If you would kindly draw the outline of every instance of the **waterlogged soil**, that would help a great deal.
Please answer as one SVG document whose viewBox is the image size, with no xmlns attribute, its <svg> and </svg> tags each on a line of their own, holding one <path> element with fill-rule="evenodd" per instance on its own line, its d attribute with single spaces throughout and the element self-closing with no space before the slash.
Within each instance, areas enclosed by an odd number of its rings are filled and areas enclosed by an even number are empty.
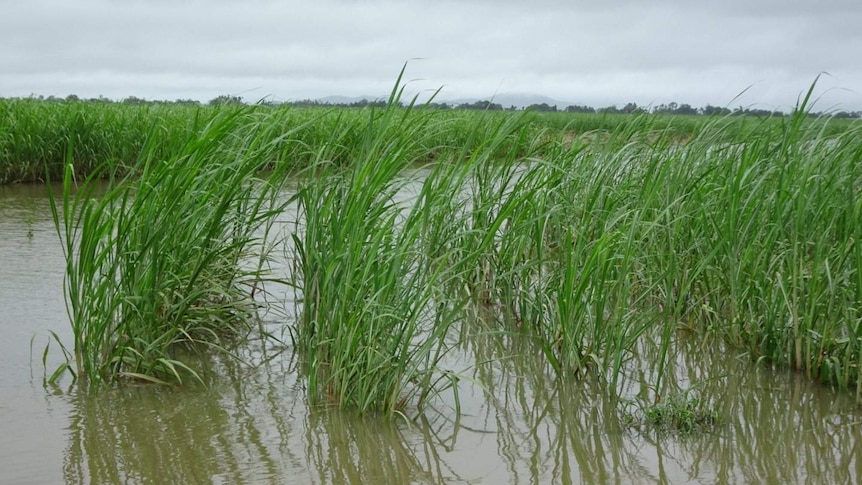
<svg viewBox="0 0 862 485">
<path fill-rule="evenodd" d="M 554 378 L 531 343 L 522 338 L 481 331 L 451 352 L 448 364 L 463 375 L 459 385 L 460 414 L 448 393 L 422 415 L 390 420 L 308 405 L 301 363 L 290 347 L 267 341 L 253 341 L 242 352 L 246 364 L 209 354 L 196 359 L 206 385 L 193 384 L 177 387 L 127 385 L 87 393 L 67 379 L 52 387 L 44 384 L 43 352 L 53 331 L 64 342 L 71 342 L 62 289 L 64 261 L 43 186 L 0 186 L 0 445 L 0 483 L 274 483 L 392 483 L 540 484 L 547 483 L 857 483 L 862 477 L 862 413 L 850 395 L 835 392 L 792 373 L 753 365 L 750 359 L 716 345 L 703 346 L 683 339 L 673 354 L 673 377 L 681 389 L 690 389 L 720 417 L 712 429 L 687 435 L 657 431 L 642 423 L 637 404 L 616 401 L 584 382 Z M 284 310 L 267 317 L 270 331 L 279 332 L 293 303 L 284 301 Z M 49 372 L 63 360 L 56 343 L 51 345 L 45 361 Z M 649 367 L 650 353 L 644 350 L 629 367 Z M 637 372 L 626 386 L 640 389 Z"/>
</svg>

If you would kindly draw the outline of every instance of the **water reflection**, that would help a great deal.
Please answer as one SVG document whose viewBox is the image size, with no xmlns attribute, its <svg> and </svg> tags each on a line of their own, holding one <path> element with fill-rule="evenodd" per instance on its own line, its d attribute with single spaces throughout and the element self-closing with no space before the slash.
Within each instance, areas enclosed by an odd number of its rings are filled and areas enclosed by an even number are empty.
<svg viewBox="0 0 862 485">
<path fill-rule="evenodd" d="M 702 383 L 701 392 L 704 398 L 712 402 L 724 417 L 724 424 L 712 435 L 682 440 L 662 450 L 665 457 L 675 462 L 691 476 L 705 469 L 719 481 L 775 483 L 857 483 L 862 474 L 862 468 L 859 438 L 862 431 L 862 414 L 850 395 L 834 391 L 788 371 L 754 366 L 748 356 L 739 355 L 716 344 L 705 353 L 695 341 L 681 341 L 674 356 L 677 370 L 676 379 L 683 383 Z M 661 442 L 647 439 L 659 449 Z"/>
<path fill-rule="evenodd" d="M 63 467 L 67 483 L 207 483 L 282 483 L 283 464 L 300 461 L 284 443 L 291 436 L 300 431 L 282 400 L 286 391 L 259 379 L 260 375 L 240 375 L 236 365 L 222 365 L 222 382 L 209 382 L 209 388 L 198 385 L 180 389 L 151 386 L 123 386 L 91 393 L 81 390 L 71 395 L 73 412 L 70 417 L 68 451 Z"/>
<path fill-rule="evenodd" d="M 700 482 L 737 483 L 856 483 L 862 473 L 859 438 L 862 427 L 862 415 L 849 395 L 834 392 L 781 370 L 756 368 L 746 356 L 737 357 L 717 344 L 705 347 L 701 343 L 682 339 L 671 357 L 671 372 L 666 388 L 682 390 L 694 387 L 701 399 L 717 409 L 724 420 L 714 432 L 689 436 L 659 434 L 647 428 L 633 429 L 624 425 L 621 418 L 625 403 L 614 403 L 588 382 L 555 378 L 542 361 L 538 349 L 522 336 L 481 331 L 466 348 L 478 363 L 472 376 L 495 397 L 476 406 L 480 419 L 494 423 L 499 458 L 506 463 L 508 483 L 677 483 Z M 630 366 L 636 378 L 628 379 L 629 397 L 634 404 L 653 393 L 648 377 L 655 363 L 639 359 Z"/>
<path fill-rule="evenodd" d="M 426 435 L 427 441 L 417 448 L 411 447 L 403 429 L 395 422 L 385 422 L 375 417 L 362 417 L 334 411 L 311 414 L 306 435 L 306 457 L 309 469 L 315 474 L 313 483 L 355 484 L 364 483 L 389 483 L 440 484 L 453 481 L 462 482 L 448 470 L 437 452 L 433 437 Z"/>
<path fill-rule="evenodd" d="M 483 420 L 492 422 L 496 433 L 498 455 L 506 464 L 508 472 L 507 482 L 515 484 L 550 483 L 617 483 L 649 478 L 649 473 L 640 466 L 639 448 L 625 442 L 626 437 L 619 425 L 617 407 L 596 387 L 585 381 L 557 379 L 542 358 L 540 349 L 524 335 L 510 335 L 492 332 L 482 332 L 470 341 L 469 348 L 478 365 L 473 376 L 495 398 L 486 400 L 482 414 Z"/>
<path fill-rule="evenodd" d="M 207 385 L 178 389 L 150 386 L 124 386 L 92 393 L 72 392 L 68 443 L 64 466 L 66 483 L 324 483 L 341 484 L 364 483 L 407 483 L 436 484 L 460 480 L 441 462 L 433 436 L 419 423 L 406 426 L 403 422 L 385 421 L 373 416 L 362 417 L 335 409 L 309 409 L 295 360 L 289 351 L 275 356 L 244 355 L 246 362 L 258 363 L 258 367 L 251 369 L 232 360 L 210 356 L 210 362 L 200 362 Z"/>
<path fill-rule="evenodd" d="M 91 393 L 73 392 L 64 472 L 67 483 L 314 483 L 318 484 L 395 483 L 439 484 L 444 483 L 676 483 L 699 482 L 738 483 L 855 483 L 860 476 L 860 414 L 849 395 L 838 394 L 781 371 L 753 367 L 747 359 L 728 358 L 726 351 L 698 352 L 698 345 L 683 341 L 672 355 L 673 373 L 667 387 L 684 389 L 696 385 L 701 397 L 718 410 L 725 420 L 713 433 L 685 436 L 663 435 L 646 428 L 628 428 L 621 420 L 620 404 L 606 398 L 604 391 L 586 381 L 557 378 L 543 361 L 537 348 L 524 336 L 479 330 L 460 350 L 456 360 L 475 362 L 460 387 L 462 416 L 454 415 L 454 402 L 445 402 L 409 423 L 324 408 L 308 408 L 301 375 L 291 352 L 245 356 L 256 368 L 212 356 L 204 374 L 208 386 L 178 389 L 149 386 L 128 386 Z"/>
</svg>

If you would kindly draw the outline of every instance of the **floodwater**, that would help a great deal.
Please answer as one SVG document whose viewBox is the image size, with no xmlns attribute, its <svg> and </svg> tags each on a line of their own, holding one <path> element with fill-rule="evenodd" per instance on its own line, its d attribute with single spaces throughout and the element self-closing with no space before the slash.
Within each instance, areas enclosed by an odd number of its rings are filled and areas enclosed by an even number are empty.
<svg viewBox="0 0 862 485">
<path fill-rule="evenodd" d="M 809 382 L 794 373 L 753 366 L 749 359 L 719 348 L 705 354 L 683 340 L 674 354 L 675 376 L 680 386 L 696 385 L 699 393 L 722 417 L 714 432 L 686 436 L 659 434 L 642 427 L 626 427 L 620 418 L 627 408 L 583 382 L 554 379 L 528 340 L 485 331 L 454 351 L 451 362 L 466 376 L 459 387 L 460 415 L 446 397 L 415 420 L 387 420 L 308 405 L 301 368 L 291 349 L 265 342 L 252 342 L 243 354 L 252 367 L 217 356 L 199 357 L 205 386 L 166 387 L 131 385 L 84 393 L 66 379 L 56 386 L 45 386 L 42 356 L 51 331 L 68 343 L 70 334 L 62 292 L 64 261 L 43 186 L 0 186 L 0 484 L 124 483 L 421 484 L 668 483 L 857 483 L 862 477 L 862 411 L 852 397 Z M 47 354 L 48 373 L 62 360 L 55 343 Z"/>
</svg>

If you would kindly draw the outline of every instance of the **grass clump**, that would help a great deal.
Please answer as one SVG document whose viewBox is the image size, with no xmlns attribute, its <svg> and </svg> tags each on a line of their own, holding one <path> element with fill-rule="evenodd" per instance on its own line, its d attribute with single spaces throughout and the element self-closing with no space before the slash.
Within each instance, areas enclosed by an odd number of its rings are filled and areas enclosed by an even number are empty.
<svg viewBox="0 0 862 485">
<path fill-rule="evenodd" d="M 98 172 L 77 184 L 71 162 L 66 167 L 62 200 L 51 200 L 55 223 L 62 242 L 67 262 L 65 292 L 75 342 L 66 367 L 88 384 L 97 385 L 128 378 L 153 382 L 182 381 L 182 375 L 195 372 L 174 356 L 180 347 L 195 348 L 200 345 L 223 349 L 233 340 L 248 332 L 256 307 L 252 292 L 263 270 L 255 264 L 265 252 L 264 241 L 268 226 L 280 207 L 273 197 L 278 187 L 255 177 L 268 162 L 268 146 L 259 139 L 255 125 L 248 124 L 244 136 L 238 137 L 237 125 L 247 124 L 250 109 L 215 117 L 202 134 L 166 160 L 148 145 L 133 169 L 137 176 L 114 177 L 115 171 L 106 167 L 109 182 L 103 194 L 99 191 Z"/>
<path fill-rule="evenodd" d="M 162 105 L 134 106 L 110 103 L 73 101 L 42 101 L 34 99 L 0 99 L 0 183 L 55 181 L 61 180 L 70 163 L 75 176 L 82 180 L 95 171 L 103 171 L 109 163 L 118 174 L 131 169 L 146 150 L 162 158 L 168 158 L 176 153 L 202 130 L 216 113 L 212 108 Z"/>
<path fill-rule="evenodd" d="M 687 435 L 712 432 L 722 423 L 722 416 L 695 392 L 689 390 L 674 394 L 662 402 L 647 406 L 640 410 L 638 415 L 630 414 L 625 414 L 623 420 L 630 427 L 638 427 L 642 425 L 660 434 Z"/>
<path fill-rule="evenodd" d="M 434 129 L 430 112 L 397 109 L 396 102 L 401 93 L 397 84 L 387 108 L 371 112 L 353 162 L 345 166 L 327 159 L 325 150 L 309 170 L 309 176 L 301 183 L 296 196 L 299 205 L 298 226 L 292 241 L 297 270 L 293 280 L 302 295 L 294 337 L 307 365 L 311 400 L 318 403 L 332 403 L 364 412 L 399 413 L 409 404 L 421 405 L 429 397 L 453 381 L 449 374 L 436 368 L 445 350 L 444 339 L 453 314 L 453 306 L 439 291 L 444 266 L 427 264 L 419 243 L 427 225 L 424 221 L 437 198 L 423 188 L 415 201 L 399 201 L 401 191 L 414 181 L 404 173 L 416 160 L 417 147 Z"/>
<path fill-rule="evenodd" d="M 708 407 L 699 397 L 683 393 L 672 397 L 665 402 L 648 407 L 643 412 L 645 423 L 659 431 L 687 434 L 698 432 L 708 432 L 714 429 L 720 423 L 721 417 L 717 411 Z"/>
</svg>

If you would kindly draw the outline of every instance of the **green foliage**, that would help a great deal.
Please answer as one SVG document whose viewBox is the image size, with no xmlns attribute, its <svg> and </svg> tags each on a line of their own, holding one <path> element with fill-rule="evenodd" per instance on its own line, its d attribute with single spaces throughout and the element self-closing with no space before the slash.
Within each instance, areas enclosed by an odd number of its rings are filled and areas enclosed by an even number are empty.
<svg viewBox="0 0 862 485">
<path fill-rule="evenodd" d="M 142 106 L 105 103 L 59 102 L 50 103 L 31 99 L 17 100 L 0 100 L 0 183 L 62 180 L 68 164 L 77 178 L 85 178 L 95 170 L 105 170 L 106 164 L 119 175 L 131 168 L 142 155 L 146 144 L 151 156 L 166 158 L 176 153 L 196 135 L 212 116 L 214 112 L 194 107 L 149 105 Z M 67 148 L 70 144 L 74 148 L 67 154 Z"/>
<path fill-rule="evenodd" d="M 306 359 L 312 400 L 389 414 L 401 412 L 408 402 L 421 406 L 428 397 L 455 379 L 436 367 L 445 350 L 444 340 L 454 311 L 438 290 L 446 275 L 442 267 L 425 264 L 426 255 L 419 249 L 431 204 L 438 200 L 427 190 L 429 178 L 412 207 L 398 200 L 399 191 L 414 181 L 403 173 L 417 160 L 418 148 L 434 129 L 429 113 L 397 110 L 400 92 L 395 90 L 386 110 L 370 112 L 351 164 L 344 167 L 331 161 L 324 150 L 297 191 L 299 206 L 298 226 L 293 237 L 294 256 L 299 266 L 295 281 L 303 296 L 295 331 L 297 344 Z M 335 132 L 337 139 L 349 134 Z"/>
<path fill-rule="evenodd" d="M 261 276 L 240 262 L 266 257 L 254 232 L 271 224 L 280 207 L 271 200 L 287 172 L 297 176 L 298 219 L 287 250 L 297 269 L 289 278 L 301 294 L 293 335 L 305 361 L 313 400 L 393 414 L 411 403 L 419 406 L 446 388 L 457 390 L 457 377 L 440 365 L 456 327 L 458 339 L 471 339 L 477 314 L 496 330 L 536 341 L 544 359 L 561 379 L 593 379 L 615 396 L 621 392 L 640 342 L 657 343 L 649 374 L 654 395 L 668 394 L 662 376 L 676 365 L 667 354 L 681 330 L 746 349 L 755 360 L 779 364 L 862 396 L 862 204 L 862 128 L 857 122 L 809 117 L 806 98 L 791 117 L 766 118 L 502 112 L 424 109 L 402 101 L 398 84 L 386 105 L 351 110 L 277 107 L 210 107 L 91 106 L 78 102 L 46 104 L 24 101 L 0 105 L 6 116 L 22 122 L 0 133 L 5 181 L 25 178 L 30 165 L 10 176 L 16 160 L 34 160 L 53 179 L 61 166 L 65 179 L 64 203 L 54 212 L 69 258 L 67 289 L 75 336 L 75 369 L 91 381 L 113 381 L 117 376 L 179 378 L 181 365 L 170 355 L 177 343 L 206 341 L 221 346 L 223 335 L 241 335 L 255 308 L 242 284 Z M 262 169 L 276 169 L 273 186 L 256 179 Z M 112 130 L 129 125 L 114 149 Z M 98 178 L 111 182 L 105 195 L 96 192 Z M 35 112 L 56 120 L 39 125 Z M 75 183 L 90 174 L 74 194 Z"/>
<path fill-rule="evenodd" d="M 112 165 L 119 176 L 133 168 L 148 141 L 150 145 L 147 149 L 162 158 L 169 158 L 199 134 L 209 121 L 220 112 L 240 109 L 242 104 L 229 97 L 219 97 L 210 107 L 191 102 L 159 103 L 130 98 L 121 103 L 94 101 L 47 101 L 35 99 L 0 99 L 0 184 L 62 179 L 66 163 L 66 146 L 73 144 L 72 160 L 75 175 L 80 179 L 106 164 Z M 370 118 L 367 112 L 381 108 L 377 103 L 361 109 L 297 108 L 289 106 L 263 106 L 252 117 L 255 123 L 265 120 L 271 128 L 278 126 L 294 134 L 280 159 L 302 169 L 315 160 L 314 153 L 325 147 L 334 161 L 349 161 Z M 497 124 L 507 119 L 523 119 L 523 114 L 483 110 L 435 112 L 436 131 L 414 147 L 422 152 L 416 157 L 421 161 L 442 158 L 451 153 L 467 153 L 483 142 L 474 130 L 481 123 Z M 537 113 L 529 119 L 531 137 L 542 136 L 542 142 L 589 133 L 601 139 L 616 131 L 645 129 L 644 117 L 573 113 Z M 715 123 L 706 118 L 656 115 L 648 117 L 650 132 L 673 132 L 677 140 L 688 140 L 709 125 L 715 132 Z M 743 139 L 750 125 L 778 126 L 779 120 L 753 120 L 737 117 L 724 117 L 721 122 L 725 142 Z M 274 129 L 268 131 L 274 143 L 285 142 Z M 839 123 L 831 123 L 832 135 L 847 128 Z M 505 145 L 500 150 L 519 150 L 524 147 Z M 468 136 L 472 136 L 472 145 L 465 145 Z"/>
<path fill-rule="evenodd" d="M 669 433 L 686 435 L 713 431 L 721 422 L 722 416 L 715 410 L 710 408 L 708 404 L 692 393 L 685 392 L 674 395 L 664 402 L 647 407 L 642 412 L 642 420 L 646 425 L 660 433 Z M 630 421 L 634 422 L 635 417 L 630 417 Z"/>
<path fill-rule="evenodd" d="M 74 338 L 74 374 L 93 386 L 126 378 L 154 382 L 181 381 L 183 373 L 195 373 L 173 355 L 179 345 L 193 348 L 201 344 L 219 348 L 247 332 L 256 307 L 252 292 L 262 270 L 253 264 L 265 250 L 264 241 L 268 226 L 279 208 L 273 197 L 278 187 L 254 177 L 268 161 L 269 145 L 261 143 L 252 124 L 242 138 L 230 138 L 237 126 L 245 124 L 251 112 L 245 109 L 214 118 L 198 138 L 192 140 L 168 159 L 162 159 L 151 145 L 146 145 L 133 171 L 138 176 L 117 178 L 117 168 L 109 165 L 81 182 L 76 182 L 73 160 L 74 147 L 69 144 L 62 200 L 57 204 L 52 198 L 52 210 L 67 262 L 65 291 Z M 109 176 L 108 188 L 100 193 L 97 175 Z"/>
</svg>

